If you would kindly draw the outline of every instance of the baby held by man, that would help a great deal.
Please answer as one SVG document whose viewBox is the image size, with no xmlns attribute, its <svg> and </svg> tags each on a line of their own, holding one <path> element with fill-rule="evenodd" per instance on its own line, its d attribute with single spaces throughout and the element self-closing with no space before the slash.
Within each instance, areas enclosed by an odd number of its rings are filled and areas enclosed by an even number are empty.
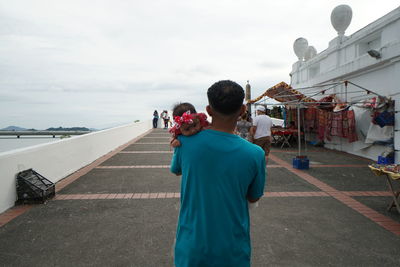
<svg viewBox="0 0 400 267">
<path fill-rule="evenodd" d="M 173 148 L 179 147 L 181 144 L 177 137 L 180 135 L 189 136 L 194 135 L 201 131 L 209 128 L 210 124 L 207 120 L 207 115 L 204 113 L 198 113 L 193 105 L 188 102 L 176 104 L 173 108 L 173 117 L 174 125 L 169 131 L 172 135 L 170 143 Z M 258 201 L 254 203 L 249 202 L 249 209 L 254 209 L 252 208 L 258 207 Z"/>
</svg>

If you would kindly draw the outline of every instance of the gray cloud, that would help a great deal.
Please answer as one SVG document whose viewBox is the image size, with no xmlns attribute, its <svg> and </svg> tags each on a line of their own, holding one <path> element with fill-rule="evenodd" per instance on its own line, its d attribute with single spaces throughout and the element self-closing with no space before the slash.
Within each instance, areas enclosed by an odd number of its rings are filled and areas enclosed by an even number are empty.
<svg viewBox="0 0 400 267">
<path fill-rule="evenodd" d="M 0 113 L 0 128 L 15 124 L 27 127 L 44 128 L 61 125 L 84 125 L 90 127 L 127 122 L 133 119 L 148 119 L 153 110 L 169 108 L 177 101 L 190 101 L 200 110 L 207 104 L 206 90 L 213 82 L 223 79 L 232 79 L 243 85 L 250 79 L 254 97 L 280 81 L 290 82 L 288 74 L 296 58 L 292 50 L 293 41 L 300 36 L 305 37 L 321 52 L 336 35 L 330 24 L 330 11 L 342 1 L 291 1 L 287 0 L 275 1 L 255 0 L 250 3 L 244 0 L 196 1 L 158 0 L 147 2 L 137 0 L 127 1 L 100 0 L 95 2 L 74 0 L 60 1 L 0 0 Z M 373 0 L 347 0 L 353 9 L 354 17 L 347 33 L 352 33 L 398 6 L 398 0 L 388 0 L 377 6 Z"/>
<path fill-rule="evenodd" d="M 17 102 L 21 100 L 21 98 L 14 95 L 4 94 L 6 93 L 0 93 L 0 103 L 11 102 Z"/>
<path fill-rule="evenodd" d="M 260 63 L 259 62 L 258 66 L 264 69 L 277 69 L 286 68 L 287 70 L 287 64 L 286 66 L 285 62 L 277 62 L 265 61 Z"/>
</svg>

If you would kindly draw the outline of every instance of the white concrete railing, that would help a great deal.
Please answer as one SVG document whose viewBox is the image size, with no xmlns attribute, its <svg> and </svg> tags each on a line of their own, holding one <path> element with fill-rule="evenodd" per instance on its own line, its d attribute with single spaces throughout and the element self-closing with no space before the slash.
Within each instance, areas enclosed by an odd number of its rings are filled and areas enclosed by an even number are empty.
<svg viewBox="0 0 400 267">
<path fill-rule="evenodd" d="M 147 122 L 135 123 L 104 130 L 70 138 L 50 143 L 37 145 L 21 149 L 0 153 L 0 213 L 13 206 L 16 200 L 16 174 L 20 171 L 32 168 L 45 177 L 55 183 L 63 178 L 89 164 L 104 155 L 144 133 L 152 127 L 151 121 L 145 121 Z"/>
</svg>

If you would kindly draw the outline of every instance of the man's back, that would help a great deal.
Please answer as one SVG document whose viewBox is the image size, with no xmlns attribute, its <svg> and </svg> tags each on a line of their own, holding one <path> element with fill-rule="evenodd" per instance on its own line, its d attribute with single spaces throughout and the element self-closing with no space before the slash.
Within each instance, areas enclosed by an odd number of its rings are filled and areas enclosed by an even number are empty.
<svg viewBox="0 0 400 267">
<path fill-rule="evenodd" d="M 181 193 L 181 206 L 177 232 L 177 240 L 175 252 L 175 266 L 248 266 L 250 259 L 250 249 L 249 220 L 247 198 L 256 199 L 262 196 L 264 188 L 265 176 L 265 164 L 264 151 L 258 147 L 235 135 L 223 132 L 211 130 L 205 130 L 193 136 L 180 138 L 182 145 L 176 149 L 170 170 L 175 173 L 182 172 Z"/>
<path fill-rule="evenodd" d="M 272 119 L 269 116 L 265 115 L 259 115 L 255 117 L 253 121 L 253 125 L 257 127 L 254 137 L 256 139 L 267 136 L 271 136 Z"/>
</svg>

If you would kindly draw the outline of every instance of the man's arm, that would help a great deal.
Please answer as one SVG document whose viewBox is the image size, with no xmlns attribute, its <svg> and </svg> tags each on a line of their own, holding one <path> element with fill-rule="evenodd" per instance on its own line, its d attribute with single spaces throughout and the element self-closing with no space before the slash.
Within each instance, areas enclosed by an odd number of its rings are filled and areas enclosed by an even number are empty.
<svg viewBox="0 0 400 267">
<path fill-rule="evenodd" d="M 252 136 L 254 136 L 255 133 L 257 129 L 257 126 L 252 126 L 249 131 Z"/>
<path fill-rule="evenodd" d="M 250 142 L 254 142 L 254 137 L 257 127 L 258 126 L 252 126 L 249 131 L 249 140 Z"/>
<path fill-rule="evenodd" d="M 170 167 L 170 171 L 178 176 L 181 175 L 182 170 L 181 169 L 181 152 L 180 147 L 176 147 L 174 150 L 174 152 L 171 163 Z"/>
<path fill-rule="evenodd" d="M 252 126 L 249 131 L 250 138 L 253 139 L 254 139 L 254 136 L 256 132 L 257 128 L 258 121 L 258 117 L 257 117 L 255 118 L 254 119 L 252 125 Z"/>
<path fill-rule="evenodd" d="M 264 193 L 265 179 L 266 181 L 265 160 L 264 151 L 260 151 L 259 160 L 257 166 L 255 177 L 254 177 L 252 182 L 249 186 L 247 194 L 247 200 L 251 203 L 257 202 L 263 195 Z"/>
</svg>

